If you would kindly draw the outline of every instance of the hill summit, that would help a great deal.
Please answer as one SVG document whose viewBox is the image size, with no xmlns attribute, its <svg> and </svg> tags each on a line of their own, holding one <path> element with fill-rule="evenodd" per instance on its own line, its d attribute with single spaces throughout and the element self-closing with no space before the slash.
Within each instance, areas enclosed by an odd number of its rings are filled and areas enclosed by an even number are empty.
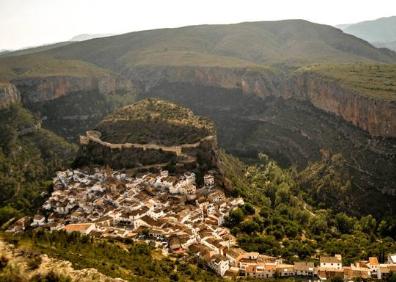
<svg viewBox="0 0 396 282">
<path fill-rule="evenodd" d="M 196 116 L 191 110 L 183 107 L 176 104 L 156 99 L 145 99 L 134 104 L 123 107 L 103 119 L 98 125 L 96 130 L 101 132 L 102 140 L 111 143 L 128 143 L 151 144 L 170 146 L 195 143 L 208 136 L 216 134 L 213 123 L 208 119 Z"/>
<path fill-rule="evenodd" d="M 210 120 L 195 116 L 191 110 L 169 102 L 155 99 L 146 99 L 120 109 L 109 115 L 100 122 L 96 128 L 80 138 L 80 148 L 78 156 L 75 162 L 76 166 L 97 165 L 108 165 L 114 168 L 139 169 L 143 170 L 167 168 L 173 170 L 207 170 L 215 167 L 217 162 L 217 146 L 216 131 L 214 125 Z"/>
</svg>

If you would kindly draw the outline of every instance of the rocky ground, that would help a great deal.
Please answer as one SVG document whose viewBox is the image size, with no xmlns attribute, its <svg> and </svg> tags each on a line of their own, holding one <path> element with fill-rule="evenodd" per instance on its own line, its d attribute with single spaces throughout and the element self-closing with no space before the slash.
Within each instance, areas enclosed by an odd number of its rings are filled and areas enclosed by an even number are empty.
<svg viewBox="0 0 396 282">
<path fill-rule="evenodd" d="M 69 261 L 60 260 L 48 257 L 47 255 L 34 255 L 25 249 L 19 248 L 0 240 L 0 257 L 2 262 L 7 260 L 7 264 L 4 268 L 0 269 L 0 275 L 7 271 L 13 270 L 28 281 L 34 277 L 40 276 L 44 277 L 50 272 L 67 277 L 72 281 L 86 282 L 90 281 L 113 282 L 126 281 L 118 278 L 111 278 L 100 273 L 95 269 L 91 268 L 78 270 L 74 269 Z M 38 262 L 33 266 L 32 260 L 32 256 L 35 256 L 33 261 Z"/>
</svg>

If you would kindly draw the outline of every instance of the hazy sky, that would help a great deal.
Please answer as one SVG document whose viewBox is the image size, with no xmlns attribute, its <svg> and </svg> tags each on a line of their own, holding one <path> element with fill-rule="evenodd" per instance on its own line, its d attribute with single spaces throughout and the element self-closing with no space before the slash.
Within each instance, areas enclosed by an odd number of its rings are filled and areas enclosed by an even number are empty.
<svg viewBox="0 0 396 282">
<path fill-rule="evenodd" d="M 123 33 L 132 31 L 165 27 L 174 27 L 197 24 L 234 23 L 244 21 L 276 20 L 296 18 L 333 25 L 343 23 L 349 23 L 389 16 L 396 15 L 396 0 L 202 0 L 198 1 L 182 0 L 80 0 L 0 0 L 0 49 L 13 49 L 67 40 L 76 35 L 84 33 Z"/>
</svg>

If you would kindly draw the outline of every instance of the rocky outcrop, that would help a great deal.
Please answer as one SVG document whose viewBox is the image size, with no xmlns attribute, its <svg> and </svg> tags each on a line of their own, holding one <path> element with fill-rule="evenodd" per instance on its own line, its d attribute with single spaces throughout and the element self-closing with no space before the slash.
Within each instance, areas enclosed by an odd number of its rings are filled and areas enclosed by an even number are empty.
<svg viewBox="0 0 396 282">
<path fill-rule="evenodd" d="M 27 279 L 22 281 L 28 281 L 35 280 L 39 277 L 44 277 L 52 272 L 58 275 L 66 276 L 70 281 L 81 282 L 99 281 L 100 282 L 121 282 L 126 280 L 119 278 L 114 278 L 104 275 L 94 268 L 75 269 L 71 262 L 50 257 L 45 254 L 35 254 L 35 253 L 25 249 L 18 248 L 0 239 L 0 254 L 10 267 L 12 269 L 16 269 L 23 279 Z M 33 268 L 28 267 L 29 263 L 35 255 L 38 266 L 32 269 Z"/>
<path fill-rule="evenodd" d="M 186 83 L 230 89 L 240 89 L 244 95 L 253 95 L 266 98 L 271 96 L 307 100 L 319 109 L 338 116 L 358 127 L 368 132 L 371 136 L 396 137 L 396 101 L 389 101 L 367 97 L 340 85 L 338 82 L 310 73 L 301 73 L 291 75 L 281 71 L 277 72 L 267 69 L 230 68 L 210 67 L 159 67 L 150 66 L 136 68 L 125 73 L 135 83 L 140 86 L 141 90 L 147 92 L 164 82 L 169 83 Z"/>
<path fill-rule="evenodd" d="M 129 81 L 111 76 L 93 77 L 82 77 L 60 76 L 53 76 L 49 77 L 24 78 L 11 81 L 17 88 L 21 94 L 21 97 L 24 104 L 28 105 L 39 102 L 50 101 L 75 92 L 81 92 L 96 91 L 101 94 L 110 95 L 128 91 L 132 88 L 132 84 Z"/>
<path fill-rule="evenodd" d="M 15 85 L 8 83 L 0 83 L 0 109 L 6 108 L 7 107 L 12 104 L 16 103 L 20 101 L 20 96 L 19 92 L 15 86 Z"/>
</svg>

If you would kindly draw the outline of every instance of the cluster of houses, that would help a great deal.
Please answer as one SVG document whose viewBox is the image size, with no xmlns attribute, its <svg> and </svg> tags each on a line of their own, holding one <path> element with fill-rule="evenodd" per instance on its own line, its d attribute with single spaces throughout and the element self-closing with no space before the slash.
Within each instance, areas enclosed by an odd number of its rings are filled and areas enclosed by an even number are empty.
<svg viewBox="0 0 396 282">
<path fill-rule="evenodd" d="M 198 188 L 195 173 L 187 173 L 176 176 L 165 171 L 143 174 L 137 177 L 130 177 L 118 171 L 103 169 L 96 169 L 90 173 L 79 170 L 69 170 L 58 172 L 54 180 L 54 190 L 43 206 L 41 215 L 36 215 L 29 222 L 26 217 L 21 219 L 9 230 L 14 232 L 25 229 L 27 223 L 34 227 L 43 227 L 52 230 L 64 230 L 68 232 L 78 232 L 94 236 L 132 238 L 154 242 L 156 246 L 162 248 L 163 252 L 197 256 L 222 277 L 234 277 L 241 276 L 255 278 L 266 278 L 300 276 L 315 280 L 329 280 L 335 277 L 340 277 L 348 281 L 357 278 L 369 278 L 384 279 L 396 270 L 396 255 L 389 256 L 387 264 L 380 264 L 377 258 L 371 256 L 368 261 L 360 261 L 348 266 L 343 266 L 341 255 L 320 258 L 320 265 L 315 266 L 313 262 L 296 262 L 292 264 L 285 264 L 282 259 L 253 252 L 247 252 L 237 247 L 236 239 L 223 224 L 230 211 L 244 203 L 243 199 L 227 197 L 222 190 L 216 187 L 215 173 L 209 172 L 203 178 L 203 184 Z"/>
<path fill-rule="evenodd" d="M 377 257 L 370 257 L 368 261 L 359 261 L 354 263 L 349 266 L 343 266 L 341 255 L 329 256 L 321 256 L 319 265 L 315 266 L 314 262 L 301 261 L 291 264 L 287 264 L 280 258 L 263 255 L 256 252 L 247 252 L 239 248 L 231 248 L 229 249 L 224 249 L 222 254 L 208 255 L 204 256 L 207 260 L 208 265 L 221 276 L 230 277 L 235 277 L 240 276 L 258 279 L 263 279 L 293 277 L 303 277 L 310 280 L 317 281 L 321 281 L 332 280 L 337 277 L 347 281 L 365 280 L 372 279 L 386 280 L 392 273 L 396 273 L 396 255 L 389 255 L 387 263 L 380 264 Z"/>
</svg>

